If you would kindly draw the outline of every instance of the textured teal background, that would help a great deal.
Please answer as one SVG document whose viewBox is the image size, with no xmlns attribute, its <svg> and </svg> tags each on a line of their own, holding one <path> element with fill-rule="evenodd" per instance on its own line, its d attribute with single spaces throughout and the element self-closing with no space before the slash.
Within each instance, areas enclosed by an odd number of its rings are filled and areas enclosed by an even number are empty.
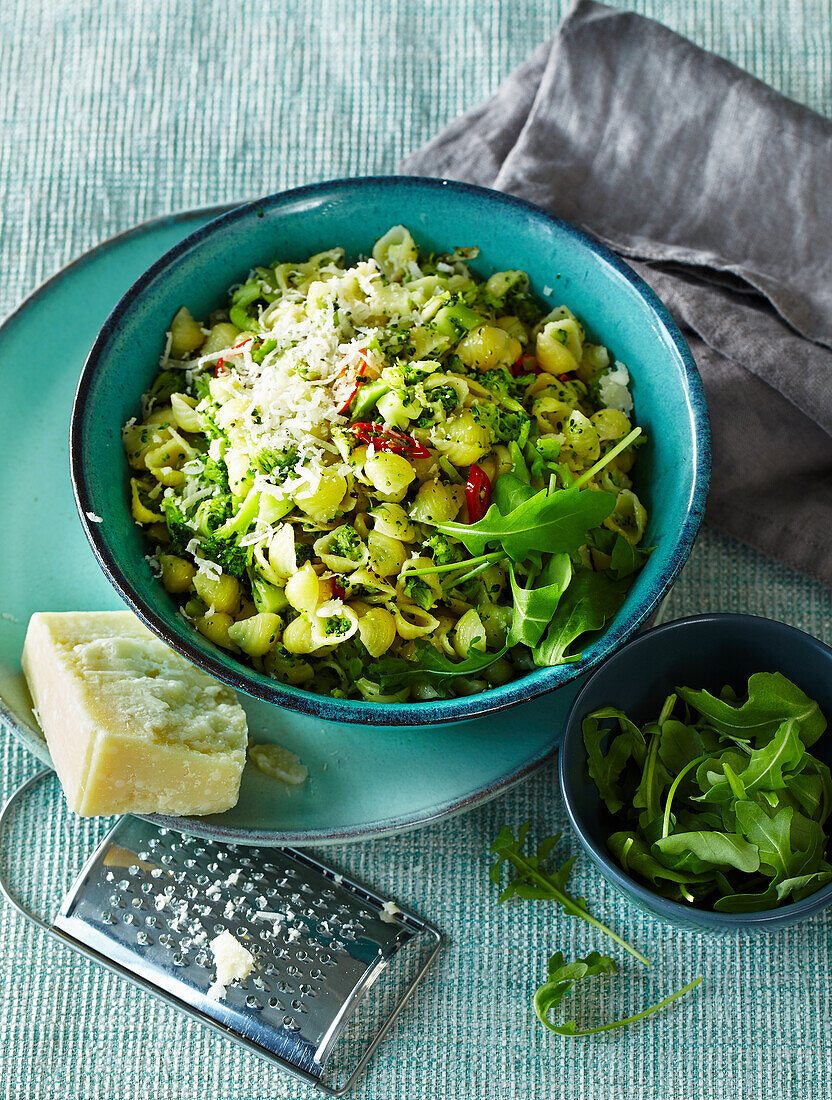
<svg viewBox="0 0 832 1100">
<path fill-rule="evenodd" d="M 100 240 L 161 212 L 255 195 L 317 179 L 393 170 L 398 159 L 483 97 L 553 29 L 566 5 L 542 0 L 313 0 L 118 0 L 3 0 L 0 10 L 0 312 L 6 312 L 58 267 Z M 545 1033 L 533 1022 L 529 998 L 553 949 L 571 956 L 605 945 L 542 902 L 495 910 L 484 851 L 500 824 L 532 819 L 543 833 L 564 826 L 552 767 L 502 799 L 455 821 L 390 840 L 329 851 L 328 858 L 437 922 L 451 938 L 443 960 L 371 1066 L 355 1095 L 372 1100 L 472 1097 L 481 1100 L 546 1096 L 593 1100 L 827 1100 L 832 1092 L 832 1024 L 830 1020 L 830 917 L 763 940 L 721 940 L 669 930 L 618 900 L 581 858 L 576 878 L 597 912 L 644 949 L 657 965 L 648 985 L 626 964 L 622 979 L 576 1005 L 588 1015 L 627 1011 L 703 972 L 707 984 L 662 1017 L 639 1027 L 572 1042 Z M 6 908 L 0 916 L 0 1098 L 105 1100 L 247 1100 L 304 1095 L 307 1090 L 165 1007 L 39 936 Z M 622 5 L 654 17 L 816 109 L 832 115 L 832 2 L 825 0 L 646 0 Z M 831 592 L 710 531 L 705 531 L 670 600 L 670 615 L 707 610 L 748 611 L 784 619 L 832 642 Z M 69 825 L 52 787 L 33 804 L 29 850 L 20 852 L 27 894 L 44 874 L 63 882 L 90 847 L 98 825 Z M 36 766 L 10 737 L 2 738 L 2 797 Z"/>
</svg>

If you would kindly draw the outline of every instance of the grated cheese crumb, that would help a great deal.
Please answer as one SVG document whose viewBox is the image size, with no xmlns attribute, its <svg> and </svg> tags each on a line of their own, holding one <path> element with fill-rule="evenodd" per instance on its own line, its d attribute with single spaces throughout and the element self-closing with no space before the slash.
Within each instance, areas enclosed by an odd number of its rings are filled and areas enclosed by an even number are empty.
<svg viewBox="0 0 832 1100">
<path fill-rule="evenodd" d="M 216 976 L 206 995 L 210 998 L 217 1000 L 224 998 L 228 985 L 235 981 L 244 981 L 253 969 L 255 960 L 251 954 L 227 929 L 210 941 L 210 946 L 216 965 Z"/>
<path fill-rule="evenodd" d="M 396 916 L 401 914 L 401 910 L 394 901 L 387 901 L 383 904 L 379 919 L 386 923 L 395 923 Z"/>
</svg>

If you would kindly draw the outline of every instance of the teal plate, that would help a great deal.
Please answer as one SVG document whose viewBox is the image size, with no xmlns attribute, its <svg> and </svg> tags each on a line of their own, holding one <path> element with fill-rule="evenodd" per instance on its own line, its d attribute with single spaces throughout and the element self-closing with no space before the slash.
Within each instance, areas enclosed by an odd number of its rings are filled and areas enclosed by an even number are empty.
<svg viewBox="0 0 832 1100">
<path fill-rule="evenodd" d="M 85 358 L 103 322 L 120 297 L 146 269 L 177 242 L 230 207 L 220 207 L 155 219 L 106 242 L 69 265 L 40 288 L 0 328 L 0 376 L 4 388 L 0 414 L 0 514 L 3 518 L 5 552 L 0 559 L 0 718 L 26 747 L 46 763 L 50 756 L 34 717 L 19 663 L 28 616 L 38 610 L 116 609 L 124 606 L 100 569 L 84 535 L 73 500 L 68 467 L 68 429 L 75 387 Z M 247 766 L 238 804 L 225 814 L 203 818 L 170 819 L 165 822 L 193 834 L 255 844 L 323 844 L 370 838 L 413 828 L 470 808 L 502 792 L 536 770 L 554 750 L 581 680 L 503 713 L 445 725 L 376 728 L 324 721 L 241 695 L 253 742 L 279 742 L 297 753 L 309 768 L 310 778 L 301 788 L 289 788 Z"/>
</svg>

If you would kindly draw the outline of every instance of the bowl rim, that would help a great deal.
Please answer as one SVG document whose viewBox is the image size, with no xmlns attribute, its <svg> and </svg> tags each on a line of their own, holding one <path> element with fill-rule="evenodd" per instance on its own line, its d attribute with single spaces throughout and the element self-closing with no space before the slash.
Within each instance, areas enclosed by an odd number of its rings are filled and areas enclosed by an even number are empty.
<svg viewBox="0 0 832 1100">
<path fill-rule="evenodd" d="M 586 756 L 580 729 L 585 699 L 597 679 L 622 656 L 640 648 L 660 644 L 666 634 L 684 630 L 691 625 L 706 623 L 716 628 L 727 625 L 752 624 L 798 640 L 800 645 L 808 645 L 824 655 L 832 666 L 832 647 L 805 631 L 776 619 L 748 614 L 710 612 L 671 620 L 630 640 L 590 675 L 576 696 L 568 714 L 559 751 L 558 774 L 561 793 L 570 823 L 581 844 L 603 875 L 629 900 L 635 898 L 659 918 L 677 925 L 695 925 L 706 931 L 736 931 L 775 928 L 794 923 L 817 914 L 832 904 L 832 882 L 803 899 L 768 910 L 745 913 L 724 913 L 685 905 L 663 897 L 626 873 L 606 850 L 597 845 L 582 824 L 566 775 L 566 754 L 579 753 L 584 760 Z"/>
<path fill-rule="evenodd" d="M 366 176 L 328 180 L 282 191 L 234 207 L 191 233 L 155 261 L 126 291 L 103 323 L 81 371 L 72 408 L 69 436 L 70 479 L 82 527 L 99 565 L 123 601 L 158 636 L 179 653 L 226 684 L 246 694 L 326 721 L 347 722 L 365 721 L 369 711 L 375 725 L 427 725 L 478 718 L 546 694 L 598 666 L 645 623 L 671 587 L 688 556 L 701 523 L 710 482 L 711 462 L 711 436 L 703 386 L 691 352 L 673 318 L 656 294 L 622 258 L 588 232 L 527 201 L 502 192 L 447 179 L 416 176 Z M 382 705 L 362 700 L 339 700 L 280 683 L 264 684 L 252 678 L 243 664 L 233 668 L 221 654 L 206 653 L 183 634 L 172 631 L 151 605 L 138 596 L 102 538 L 98 523 L 88 518 L 94 511 L 82 457 L 89 419 L 85 415 L 94 375 L 132 302 L 175 262 L 215 232 L 249 216 L 311 198 L 392 188 L 451 192 L 514 209 L 554 224 L 562 233 L 601 258 L 625 280 L 652 311 L 681 368 L 693 434 L 692 481 L 685 519 L 677 532 L 667 573 L 641 595 L 624 624 L 606 630 L 596 642 L 590 658 L 540 671 L 550 674 L 530 683 L 527 675 L 476 695 L 436 701 Z"/>
</svg>

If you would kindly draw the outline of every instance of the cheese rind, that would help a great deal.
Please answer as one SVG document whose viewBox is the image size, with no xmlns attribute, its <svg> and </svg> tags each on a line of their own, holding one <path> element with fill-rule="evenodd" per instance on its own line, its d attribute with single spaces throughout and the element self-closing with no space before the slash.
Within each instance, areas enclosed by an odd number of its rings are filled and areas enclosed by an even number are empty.
<svg viewBox="0 0 832 1100">
<path fill-rule="evenodd" d="M 23 667 L 52 759 L 71 809 L 83 816 L 131 812 L 200 815 L 222 812 L 236 804 L 245 757 L 247 731 L 245 714 L 232 691 L 177 654 L 157 638 L 129 611 L 114 612 L 36 613 L 30 620 L 23 652 Z"/>
</svg>

